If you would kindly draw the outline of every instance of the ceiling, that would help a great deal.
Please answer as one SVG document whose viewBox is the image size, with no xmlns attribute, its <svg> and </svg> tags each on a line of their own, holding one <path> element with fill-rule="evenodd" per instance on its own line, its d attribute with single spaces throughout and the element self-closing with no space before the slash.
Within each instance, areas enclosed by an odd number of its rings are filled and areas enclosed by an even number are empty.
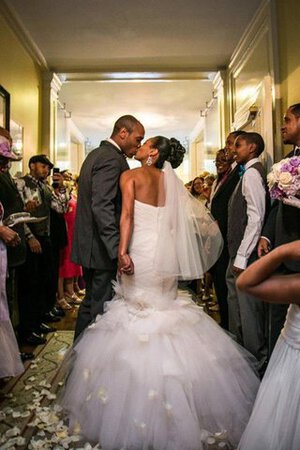
<svg viewBox="0 0 300 450">
<path fill-rule="evenodd" d="M 72 118 L 81 131 L 96 145 L 101 138 L 108 136 L 114 120 L 123 113 L 135 114 L 144 122 L 148 135 L 161 133 L 188 136 L 198 121 L 200 111 L 212 97 L 212 74 L 227 65 L 233 52 L 244 32 L 263 0 L 122 0 L 50 0 L 3 0 L 7 8 L 36 46 L 48 68 L 60 74 L 64 82 L 59 99 L 66 104 L 66 109 L 72 112 Z M 168 78 L 169 80 L 159 81 L 152 78 Z M 142 78 L 147 78 L 142 82 L 137 82 Z"/>
</svg>

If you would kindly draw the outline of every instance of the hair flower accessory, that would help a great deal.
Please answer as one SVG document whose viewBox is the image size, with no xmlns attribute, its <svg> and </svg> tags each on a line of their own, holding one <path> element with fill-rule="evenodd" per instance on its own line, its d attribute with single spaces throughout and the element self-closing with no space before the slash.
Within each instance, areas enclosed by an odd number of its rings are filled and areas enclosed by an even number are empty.
<svg viewBox="0 0 300 450">
<path fill-rule="evenodd" d="M 284 159 L 273 165 L 271 171 L 267 177 L 268 184 L 271 198 L 273 199 L 277 199 L 288 205 L 300 208 L 300 157 L 294 156 L 293 157 Z"/>
</svg>

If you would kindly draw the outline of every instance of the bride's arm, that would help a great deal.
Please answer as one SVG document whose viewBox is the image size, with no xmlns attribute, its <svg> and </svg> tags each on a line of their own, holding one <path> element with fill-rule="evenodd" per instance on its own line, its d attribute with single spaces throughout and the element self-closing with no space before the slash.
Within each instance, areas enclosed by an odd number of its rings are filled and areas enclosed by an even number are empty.
<svg viewBox="0 0 300 450">
<path fill-rule="evenodd" d="M 133 263 L 128 253 L 128 247 L 131 239 L 133 228 L 134 202 L 134 179 L 132 175 L 131 171 L 126 171 L 121 175 L 120 182 L 120 186 L 122 194 L 122 209 L 120 223 L 120 239 L 118 255 L 119 265 L 119 273 L 133 274 L 134 270 Z"/>
<path fill-rule="evenodd" d="M 300 240 L 298 240 L 278 247 L 249 266 L 237 279 L 237 287 L 242 290 L 260 299 L 270 303 L 291 303 L 300 304 L 300 274 L 278 275 L 272 275 L 284 261 L 289 260 L 300 261 Z"/>
</svg>

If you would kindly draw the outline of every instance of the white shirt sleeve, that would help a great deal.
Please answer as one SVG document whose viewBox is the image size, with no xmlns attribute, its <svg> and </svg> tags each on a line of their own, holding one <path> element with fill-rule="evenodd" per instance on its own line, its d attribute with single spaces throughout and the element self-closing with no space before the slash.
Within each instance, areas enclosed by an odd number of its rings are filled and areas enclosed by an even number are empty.
<svg viewBox="0 0 300 450">
<path fill-rule="evenodd" d="M 261 232 L 264 220 L 266 204 L 266 192 L 262 177 L 256 169 L 251 167 L 245 171 L 242 181 L 242 194 L 244 195 L 247 205 L 247 215 L 248 219 L 247 224 L 242 241 L 239 248 L 234 262 L 234 266 L 244 270 L 247 266 L 247 262 L 259 239 Z"/>
</svg>

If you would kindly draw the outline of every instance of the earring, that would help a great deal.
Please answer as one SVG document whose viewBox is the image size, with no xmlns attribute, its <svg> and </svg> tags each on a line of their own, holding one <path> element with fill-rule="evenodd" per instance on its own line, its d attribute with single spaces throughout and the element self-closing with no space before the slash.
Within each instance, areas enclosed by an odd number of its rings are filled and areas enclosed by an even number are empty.
<svg viewBox="0 0 300 450">
<path fill-rule="evenodd" d="M 149 155 L 146 161 L 146 165 L 149 166 L 151 166 L 153 163 L 151 156 Z"/>
</svg>

